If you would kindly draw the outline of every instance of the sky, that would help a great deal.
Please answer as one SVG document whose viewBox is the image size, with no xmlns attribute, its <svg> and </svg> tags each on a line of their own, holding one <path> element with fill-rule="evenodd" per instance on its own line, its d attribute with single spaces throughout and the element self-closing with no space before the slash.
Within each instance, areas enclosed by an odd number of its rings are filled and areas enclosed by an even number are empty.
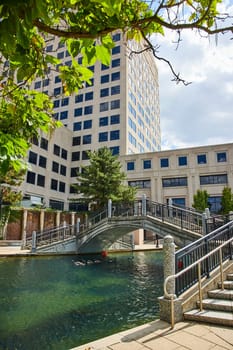
<svg viewBox="0 0 233 350">
<path fill-rule="evenodd" d="M 168 59 L 177 73 L 180 73 L 180 77 L 192 83 L 186 87 L 181 83 L 177 84 L 172 80 L 173 76 L 167 64 L 161 61 L 157 61 L 159 74 L 160 94 L 160 111 L 161 133 L 162 140 L 161 145 L 162 150 L 183 148 L 197 146 L 210 145 L 233 142 L 233 34 L 220 34 L 209 39 L 200 36 L 193 31 L 187 31 L 182 34 L 182 40 L 177 49 L 177 34 L 167 31 L 165 36 L 156 39 L 156 43 L 160 45 L 158 55 Z M 231 10 L 233 15 L 233 4 Z"/>
</svg>

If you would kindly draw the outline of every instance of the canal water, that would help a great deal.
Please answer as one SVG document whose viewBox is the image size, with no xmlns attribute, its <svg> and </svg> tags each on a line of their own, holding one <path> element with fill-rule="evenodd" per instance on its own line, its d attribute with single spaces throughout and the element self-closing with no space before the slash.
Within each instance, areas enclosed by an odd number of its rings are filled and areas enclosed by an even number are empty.
<svg viewBox="0 0 233 350">
<path fill-rule="evenodd" d="M 159 315 L 159 307 L 157 298 L 163 294 L 163 252 L 146 252 L 111 254 L 103 261 L 97 256 L 83 257 L 84 263 L 76 262 L 81 260 L 77 256 L 0 258 L 0 350 L 67 350 L 80 345 L 156 319 Z"/>
</svg>

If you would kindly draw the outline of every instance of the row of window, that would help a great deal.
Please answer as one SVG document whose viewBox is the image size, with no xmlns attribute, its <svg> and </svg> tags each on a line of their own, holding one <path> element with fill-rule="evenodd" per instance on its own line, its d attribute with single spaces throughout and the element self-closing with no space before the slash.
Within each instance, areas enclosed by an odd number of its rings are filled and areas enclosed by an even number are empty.
<svg viewBox="0 0 233 350">
<path fill-rule="evenodd" d="M 200 185 L 222 184 L 227 184 L 228 182 L 227 174 L 220 174 L 216 175 L 210 175 L 200 176 Z M 176 177 L 172 178 L 163 178 L 162 181 L 162 187 L 174 187 L 183 186 L 183 187 L 188 185 L 188 181 L 187 177 Z M 129 186 L 140 188 L 150 188 L 151 186 L 151 181 L 149 180 L 136 180 L 132 181 L 128 181 Z"/>
<path fill-rule="evenodd" d="M 101 76 L 100 81 L 101 84 L 103 84 L 115 81 L 120 80 L 120 71 L 109 74 L 108 74 Z M 50 82 L 49 78 L 42 81 L 43 82 L 39 81 L 35 82 L 34 87 L 35 89 L 39 89 L 39 88 L 48 86 Z M 62 94 L 64 91 L 62 87 L 56 87 L 55 89 L 54 87 L 53 94 L 54 96 L 58 96 Z M 90 83 L 86 83 L 85 86 L 86 87 L 94 86 L 94 78 L 90 78 Z M 86 101 L 89 100 L 93 99 L 93 93 L 91 93 L 85 98 L 87 98 Z M 60 82 L 60 78 L 56 76 L 55 81 L 56 83 Z M 120 92 L 116 92 L 114 93 L 114 89 L 112 94 L 115 94 Z M 79 101 L 77 98 L 77 102 L 82 102 L 80 101 Z"/>
<path fill-rule="evenodd" d="M 121 37 L 121 33 L 117 33 L 112 35 L 112 40 L 115 42 L 120 41 Z M 53 44 L 49 45 L 46 47 L 46 51 L 48 52 L 52 52 L 53 51 L 53 45 L 51 45 Z M 55 51 L 60 48 L 64 47 L 65 45 L 65 43 L 63 42 L 59 42 L 58 47 L 56 48 L 54 48 Z M 67 52 L 66 56 L 67 56 L 70 54 Z"/>
<path fill-rule="evenodd" d="M 227 156 L 226 152 L 217 152 L 216 154 L 216 158 L 217 162 L 226 162 L 227 160 Z M 178 156 L 177 161 L 178 159 L 178 166 L 187 166 L 188 164 L 187 156 Z M 199 154 L 201 155 L 197 155 L 197 164 L 206 164 L 207 162 L 207 158 L 205 154 Z M 169 158 L 161 158 L 160 161 L 160 167 L 162 168 L 169 167 Z M 150 169 L 152 168 L 152 164 L 151 160 L 143 160 L 143 169 Z M 127 162 L 127 169 L 128 171 L 133 170 L 135 170 L 135 163 L 134 161 L 131 161 Z M 131 143 L 133 143 L 133 137 L 131 134 Z M 133 129 L 132 119 L 130 125 Z M 136 140 L 135 138 L 135 142 L 136 144 Z"/>
<path fill-rule="evenodd" d="M 45 177 L 44 175 L 36 174 L 35 172 L 29 171 L 28 170 L 26 179 L 27 183 L 35 185 L 42 187 L 45 187 Z M 51 190 L 59 191 L 64 193 L 66 185 L 65 182 L 60 181 L 53 179 L 51 179 L 51 183 L 50 186 Z"/>
</svg>

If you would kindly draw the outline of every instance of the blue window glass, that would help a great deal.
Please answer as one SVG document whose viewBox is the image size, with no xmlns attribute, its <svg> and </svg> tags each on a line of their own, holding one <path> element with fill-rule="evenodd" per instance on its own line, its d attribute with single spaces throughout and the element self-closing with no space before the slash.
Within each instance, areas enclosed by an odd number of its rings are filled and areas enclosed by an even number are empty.
<svg viewBox="0 0 233 350">
<path fill-rule="evenodd" d="M 102 64 L 101 65 L 101 70 L 105 70 L 109 69 L 109 66 Z"/>
<path fill-rule="evenodd" d="M 53 104 L 54 108 L 58 108 L 60 105 L 60 100 L 54 100 Z"/>
<path fill-rule="evenodd" d="M 57 87 L 59 88 L 54 88 L 54 95 L 56 96 L 60 94 L 61 94 L 61 87 Z"/>
<path fill-rule="evenodd" d="M 162 186 L 165 187 L 172 187 L 183 186 L 187 186 L 187 177 L 181 177 L 179 178 L 168 178 L 162 179 Z"/>
<path fill-rule="evenodd" d="M 116 140 L 120 139 L 120 130 L 112 130 L 114 131 L 110 131 L 110 140 Z"/>
<path fill-rule="evenodd" d="M 65 56 L 68 57 L 70 56 L 69 52 L 70 51 L 66 50 Z"/>
<path fill-rule="evenodd" d="M 75 103 L 83 102 L 83 94 L 78 94 L 80 95 L 76 95 L 75 98 Z"/>
<path fill-rule="evenodd" d="M 92 120 L 85 120 L 83 123 L 83 129 L 88 129 L 92 128 Z"/>
<path fill-rule="evenodd" d="M 51 189 L 53 190 L 57 190 L 58 182 L 57 180 L 53 179 L 51 181 Z"/>
<path fill-rule="evenodd" d="M 75 136 L 77 137 L 73 137 L 72 142 L 72 146 L 80 145 L 81 143 L 81 137 L 79 136 Z"/>
<path fill-rule="evenodd" d="M 60 83 L 61 81 L 60 77 L 58 76 L 56 76 L 55 79 L 55 83 Z"/>
<path fill-rule="evenodd" d="M 227 161 L 227 157 L 226 152 L 220 152 L 218 153 L 217 154 L 217 162 L 226 162 Z"/>
<path fill-rule="evenodd" d="M 58 48 L 63 48 L 65 45 L 65 43 L 61 41 L 58 43 Z"/>
<path fill-rule="evenodd" d="M 76 108 L 74 111 L 74 117 L 81 116 L 82 116 L 82 112 L 83 108 L 82 107 L 80 108 Z"/>
<path fill-rule="evenodd" d="M 61 52 L 57 53 L 57 58 L 60 59 L 64 58 L 64 52 Z"/>
<path fill-rule="evenodd" d="M 179 156 L 178 159 L 178 165 L 181 166 L 186 166 L 187 164 L 187 157 L 185 156 Z"/>
<path fill-rule="evenodd" d="M 220 196 L 217 196 L 213 197 L 209 197 L 208 200 L 209 210 L 210 208 L 211 213 L 220 213 L 222 208 L 222 197 Z"/>
<path fill-rule="evenodd" d="M 99 108 L 100 112 L 107 111 L 109 108 L 109 103 L 107 102 L 103 102 L 105 103 L 100 103 L 100 107 Z"/>
<path fill-rule="evenodd" d="M 114 42 L 119 41 L 121 38 L 121 34 L 119 33 L 117 33 L 113 35 L 112 38 Z"/>
<path fill-rule="evenodd" d="M 67 170 L 66 166 L 62 165 L 60 167 L 60 174 L 64 176 L 66 176 L 66 170 Z"/>
<path fill-rule="evenodd" d="M 47 46 L 46 50 L 47 52 L 51 52 L 53 49 L 53 45 L 48 45 L 50 46 Z"/>
<path fill-rule="evenodd" d="M 80 159 L 80 151 L 75 151 L 77 152 L 72 152 L 71 159 L 73 161 L 79 161 Z"/>
<path fill-rule="evenodd" d="M 34 184 L 35 184 L 35 180 L 36 174 L 34 172 L 28 171 L 27 174 L 27 181 L 26 179 L 27 183 Z"/>
<path fill-rule="evenodd" d="M 92 100 L 93 100 L 93 91 L 91 92 L 89 92 L 85 94 L 85 101 Z"/>
<path fill-rule="evenodd" d="M 111 110 L 120 108 L 120 100 L 113 100 L 115 101 L 111 101 Z"/>
<path fill-rule="evenodd" d="M 82 123 L 80 122 L 75 122 L 73 125 L 73 131 L 78 131 L 82 129 Z"/>
<path fill-rule="evenodd" d="M 160 166 L 161 168 L 168 167 L 169 167 L 169 159 L 167 158 L 161 158 L 160 161 Z"/>
<path fill-rule="evenodd" d="M 100 127 L 105 126 L 109 125 L 108 124 L 108 117 L 103 117 L 99 118 L 99 125 Z"/>
<path fill-rule="evenodd" d="M 99 133 L 99 142 L 103 142 L 108 141 L 108 132 L 101 132 L 103 133 Z"/>
<path fill-rule="evenodd" d="M 46 168 L 47 162 L 47 158 L 43 156 L 40 156 L 39 159 L 39 166 L 45 168 Z"/>
<path fill-rule="evenodd" d="M 119 94 L 120 92 L 120 85 L 115 86 L 111 87 L 111 95 Z"/>
<path fill-rule="evenodd" d="M 70 60 L 68 61 L 67 62 L 66 60 L 65 65 L 71 67 L 72 65 L 72 61 Z"/>
<path fill-rule="evenodd" d="M 79 57 L 78 60 L 78 64 L 82 64 L 82 57 Z"/>
<path fill-rule="evenodd" d="M 200 185 L 217 184 L 226 184 L 228 183 L 228 179 L 227 174 L 220 174 L 218 175 L 206 175 L 200 176 Z"/>
<path fill-rule="evenodd" d="M 88 160 L 89 158 L 88 151 L 82 151 L 82 160 Z"/>
<path fill-rule="evenodd" d="M 131 162 L 127 162 L 127 171 L 130 171 L 135 170 L 135 165 L 134 161 L 129 161 Z"/>
<path fill-rule="evenodd" d="M 92 71 L 93 73 L 95 69 L 95 66 L 93 65 L 91 66 L 89 66 L 88 69 Z"/>
<path fill-rule="evenodd" d="M 35 82 L 34 88 L 37 89 L 39 89 L 41 86 L 41 81 L 36 81 L 38 82 Z"/>
<path fill-rule="evenodd" d="M 94 78 L 92 78 L 88 81 L 91 81 L 86 83 L 86 88 L 91 87 L 89 86 L 94 86 Z"/>
<path fill-rule="evenodd" d="M 65 183 L 60 181 L 59 184 L 59 192 L 63 192 L 64 194 L 65 190 Z"/>
<path fill-rule="evenodd" d="M 69 103 L 69 99 L 67 96 L 65 99 L 64 97 L 61 101 L 61 106 L 67 106 Z"/>
<path fill-rule="evenodd" d="M 104 75 L 102 76 L 101 77 L 101 84 L 109 82 L 109 75 Z"/>
<path fill-rule="evenodd" d="M 110 149 L 112 153 L 113 156 L 121 154 L 120 153 L 120 147 L 118 146 L 113 146 L 115 147 L 110 147 Z"/>
<path fill-rule="evenodd" d="M 45 176 L 38 174 L 37 179 L 37 185 L 43 187 L 45 186 Z"/>
<path fill-rule="evenodd" d="M 101 89 L 100 92 L 100 97 L 104 97 L 109 96 L 109 88 L 103 88 L 105 89 Z"/>
<path fill-rule="evenodd" d="M 120 52 L 120 46 L 115 46 L 112 50 L 112 55 L 117 54 L 121 53 Z"/>
<path fill-rule="evenodd" d="M 67 119 L 68 117 L 68 111 L 62 111 L 60 114 L 60 120 Z"/>
<path fill-rule="evenodd" d="M 120 122 L 120 115 L 118 114 L 116 115 L 112 115 L 110 118 L 110 123 L 111 125 L 115 124 L 119 124 Z"/>
<path fill-rule="evenodd" d="M 143 160 L 143 169 L 151 169 L 151 160 L 150 159 L 148 160 Z"/>
<path fill-rule="evenodd" d="M 206 164 L 207 162 L 206 154 L 199 154 L 201 155 L 197 155 L 197 163 L 200 164 Z"/>
<path fill-rule="evenodd" d="M 84 115 L 87 115 L 92 114 L 93 110 L 93 106 L 92 105 L 90 106 L 85 106 L 84 111 Z"/>
<path fill-rule="evenodd" d="M 185 207 L 185 198 L 172 198 L 172 205 L 178 206 L 181 207 Z"/>
<path fill-rule="evenodd" d="M 120 66 L 120 58 L 118 58 L 113 60 L 112 61 L 112 68 Z"/>
<path fill-rule="evenodd" d="M 120 79 L 120 72 L 114 72 L 116 73 L 112 73 L 111 76 L 111 81 L 115 81 Z"/>
<path fill-rule="evenodd" d="M 42 83 L 43 88 L 44 87 L 49 85 L 49 79 L 44 79 Z"/>
<path fill-rule="evenodd" d="M 54 161 L 52 163 L 52 171 L 58 173 L 59 171 L 59 163 L 58 163 Z"/>
<path fill-rule="evenodd" d="M 84 135 L 83 138 L 83 144 L 91 144 L 92 140 L 92 135 Z"/>
<path fill-rule="evenodd" d="M 29 154 L 29 158 L 28 159 L 29 163 L 35 164 L 36 166 L 37 162 L 37 154 L 34 152 L 30 151 Z"/>
</svg>

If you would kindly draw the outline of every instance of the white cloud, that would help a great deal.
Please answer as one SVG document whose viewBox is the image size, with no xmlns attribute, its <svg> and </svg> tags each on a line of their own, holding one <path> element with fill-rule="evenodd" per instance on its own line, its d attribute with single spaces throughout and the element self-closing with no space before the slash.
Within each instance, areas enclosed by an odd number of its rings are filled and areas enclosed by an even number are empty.
<svg viewBox="0 0 233 350">
<path fill-rule="evenodd" d="M 202 38 L 193 31 L 182 33 L 182 39 L 177 50 L 175 42 L 177 39 L 175 33 L 168 32 L 165 37 L 156 38 L 156 42 L 160 47 L 158 55 L 169 60 L 175 70 L 181 77 L 188 81 L 192 81 L 192 84 L 186 86 L 172 82 L 173 76 L 168 66 L 163 61 L 157 61 L 159 71 L 160 91 L 160 110 L 162 142 L 162 149 L 168 149 L 222 143 L 229 142 L 233 142 L 232 128 L 233 116 L 233 40 L 230 40 L 230 35 L 219 35 L 218 37 Z"/>
</svg>

